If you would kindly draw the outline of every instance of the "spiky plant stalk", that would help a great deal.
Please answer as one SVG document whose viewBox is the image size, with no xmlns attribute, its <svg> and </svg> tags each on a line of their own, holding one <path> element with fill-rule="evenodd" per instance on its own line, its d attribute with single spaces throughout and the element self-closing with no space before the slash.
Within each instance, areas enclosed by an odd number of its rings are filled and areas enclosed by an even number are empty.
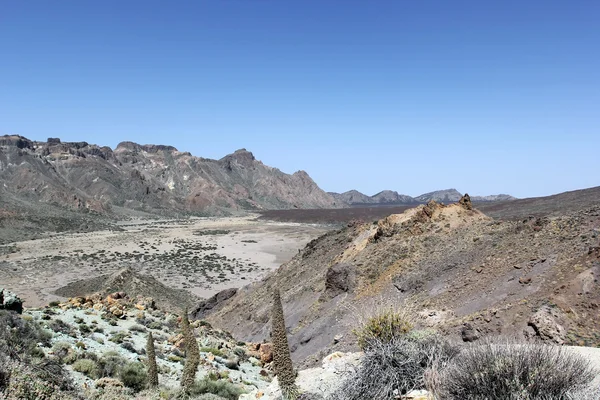
<svg viewBox="0 0 600 400">
<path fill-rule="evenodd" d="M 293 368 L 287 336 L 283 311 L 279 290 L 274 288 L 273 295 L 272 323 L 273 359 L 274 371 L 278 379 L 280 389 L 284 400 L 296 400 L 299 396 L 299 390 L 295 383 L 296 374 Z"/>
<path fill-rule="evenodd" d="M 153 337 L 151 332 L 149 332 L 147 340 L 146 353 L 147 351 L 148 375 L 149 378 L 148 383 L 150 388 L 156 388 L 158 385 L 158 372 L 155 352 L 154 341 Z"/>
<path fill-rule="evenodd" d="M 187 308 L 186 308 L 183 314 L 181 324 L 185 350 L 186 354 L 186 359 L 181 380 L 181 385 L 186 393 L 189 393 L 190 389 L 194 383 L 196 374 L 200 361 L 199 348 L 192 329 L 189 322 Z"/>
</svg>

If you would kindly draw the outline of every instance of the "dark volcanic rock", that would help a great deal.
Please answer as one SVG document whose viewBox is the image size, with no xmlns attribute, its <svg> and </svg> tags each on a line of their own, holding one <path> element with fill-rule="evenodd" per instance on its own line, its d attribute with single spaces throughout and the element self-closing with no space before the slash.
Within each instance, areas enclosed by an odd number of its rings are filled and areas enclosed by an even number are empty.
<svg viewBox="0 0 600 400">
<path fill-rule="evenodd" d="M 15 294 L 6 290 L 0 288 L 0 309 L 14 311 L 21 314 L 23 310 L 23 301 Z"/>
<path fill-rule="evenodd" d="M 467 323 L 465 323 L 461 330 L 461 336 L 463 341 L 466 342 L 473 342 L 479 339 L 479 335 L 477 331 L 471 324 Z"/>
<path fill-rule="evenodd" d="M 216 311 L 222 306 L 224 302 L 234 296 L 237 292 L 238 288 L 229 288 L 231 289 L 226 289 L 216 294 L 210 298 L 199 303 L 190 313 L 190 319 L 202 319 L 211 312 Z"/>
<path fill-rule="evenodd" d="M 20 149 L 26 149 L 24 148 L 33 149 L 33 142 L 26 138 L 22 137 L 18 135 L 5 135 L 0 137 L 0 146 L 11 146 L 16 147 Z"/>
<path fill-rule="evenodd" d="M 355 286 L 356 274 L 356 269 L 354 265 L 346 263 L 340 263 L 332 266 L 327 270 L 325 280 L 325 289 L 324 296 L 328 298 L 332 298 L 338 295 L 349 291 Z"/>
<path fill-rule="evenodd" d="M 459 201 L 459 204 L 463 206 L 464 208 L 468 210 L 472 210 L 473 208 L 470 196 L 467 194 L 463 195 Z"/>
</svg>

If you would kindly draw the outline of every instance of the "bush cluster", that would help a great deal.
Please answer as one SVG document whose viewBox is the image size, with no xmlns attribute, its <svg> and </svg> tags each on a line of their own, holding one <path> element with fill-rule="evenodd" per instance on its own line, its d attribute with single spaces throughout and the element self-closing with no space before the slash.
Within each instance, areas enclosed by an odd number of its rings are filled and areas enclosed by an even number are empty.
<svg viewBox="0 0 600 400">
<path fill-rule="evenodd" d="M 441 384 L 439 390 L 441 397 L 449 399 L 468 399 L 483 398 L 492 400 L 499 399 L 559 399 L 578 398 L 577 393 L 586 390 L 595 375 L 588 362 L 563 347 L 531 343 L 525 344 L 484 342 L 483 344 L 471 345 L 465 348 L 442 373 Z"/>
<path fill-rule="evenodd" d="M 409 323 L 393 312 L 385 312 L 368 320 L 354 332 L 365 352 L 361 363 L 328 399 L 333 400 L 357 400 L 364 399 L 381 400 L 400 397 L 413 390 L 426 389 L 438 399 L 451 400 L 571 400 L 598 399 L 599 392 L 589 387 L 596 374 L 587 361 L 567 349 L 557 346 L 541 344 L 512 342 L 479 342 L 468 345 L 453 345 L 433 331 L 413 331 Z"/>
</svg>

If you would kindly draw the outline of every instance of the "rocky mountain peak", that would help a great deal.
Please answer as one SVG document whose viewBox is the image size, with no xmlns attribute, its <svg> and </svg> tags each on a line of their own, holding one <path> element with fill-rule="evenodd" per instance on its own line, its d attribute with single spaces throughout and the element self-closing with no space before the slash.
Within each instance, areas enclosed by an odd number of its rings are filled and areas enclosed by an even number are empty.
<svg viewBox="0 0 600 400">
<path fill-rule="evenodd" d="M 144 151 L 150 153 L 157 153 L 163 151 L 170 151 L 168 152 L 179 151 L 175 147 L 167 145 L 159 145 L 149 144 L 141 145 L 137 143 L 129 141 L 125 141 L 118 144 L 115 151 L 123 150 L 133 152 L 137 152 Z"/>
<path fill-rule="evenodd" d="M 253 166 L 256 160 L 252 152 L 248 151 L 244 148 L 236 150 L 234 153 L 227 155 L 219 160 L 222 164 L 226 166 L 226 168 L 231 169 L 233 164 L 241 165 L 248 168 Z"/>
<path fill-rule="evenodd" d="M 20 149 L 28 148 L 31 149 L 33 148 L 33 142 L 26 138 L 19 135 L 5 135 L 0 137 L 0 146 L 16 147 Z"/>
</svg>

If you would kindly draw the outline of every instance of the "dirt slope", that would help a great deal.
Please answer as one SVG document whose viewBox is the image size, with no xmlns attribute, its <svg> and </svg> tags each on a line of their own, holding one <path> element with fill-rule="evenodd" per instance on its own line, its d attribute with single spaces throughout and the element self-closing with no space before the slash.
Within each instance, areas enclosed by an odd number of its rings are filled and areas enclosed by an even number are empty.
<svg viewBox="0 0 600 400">
<path fill-rule="evenodd" d="M 443 206 L 434 202 L 383 219 L 374 224 L 353 224 L 340 230 L 331 232 L 309 243 L 303 251 L 263 281 L 243 288 L 208 318 L 211 323 L 224 328 L 244 340 L 260 340 L 269 337 L 270 289 L 276 286 L 281 290 L 294 359 L 310 364 L 328 352 L 346 349 L 353 341 L 350 331 L 361 311 L 378 302 L 400 306 L 408 300 L 415 305 L 420 325 L 434 327 L 457 339 L 472 340 L 488 335 L 505 334 L 525 335 L 567 344 L 599 345 L 600 311 L 600 252 L 598 248 L 600 228 L 600 201 L 594 206 L 565 215 L 547 218 L 527 218 L 517 221 L 494 220 L 473 208 L 469 201 Z M 333 339 L 338 334 L 344 335 L 341 340 Z"/>
</svg>

